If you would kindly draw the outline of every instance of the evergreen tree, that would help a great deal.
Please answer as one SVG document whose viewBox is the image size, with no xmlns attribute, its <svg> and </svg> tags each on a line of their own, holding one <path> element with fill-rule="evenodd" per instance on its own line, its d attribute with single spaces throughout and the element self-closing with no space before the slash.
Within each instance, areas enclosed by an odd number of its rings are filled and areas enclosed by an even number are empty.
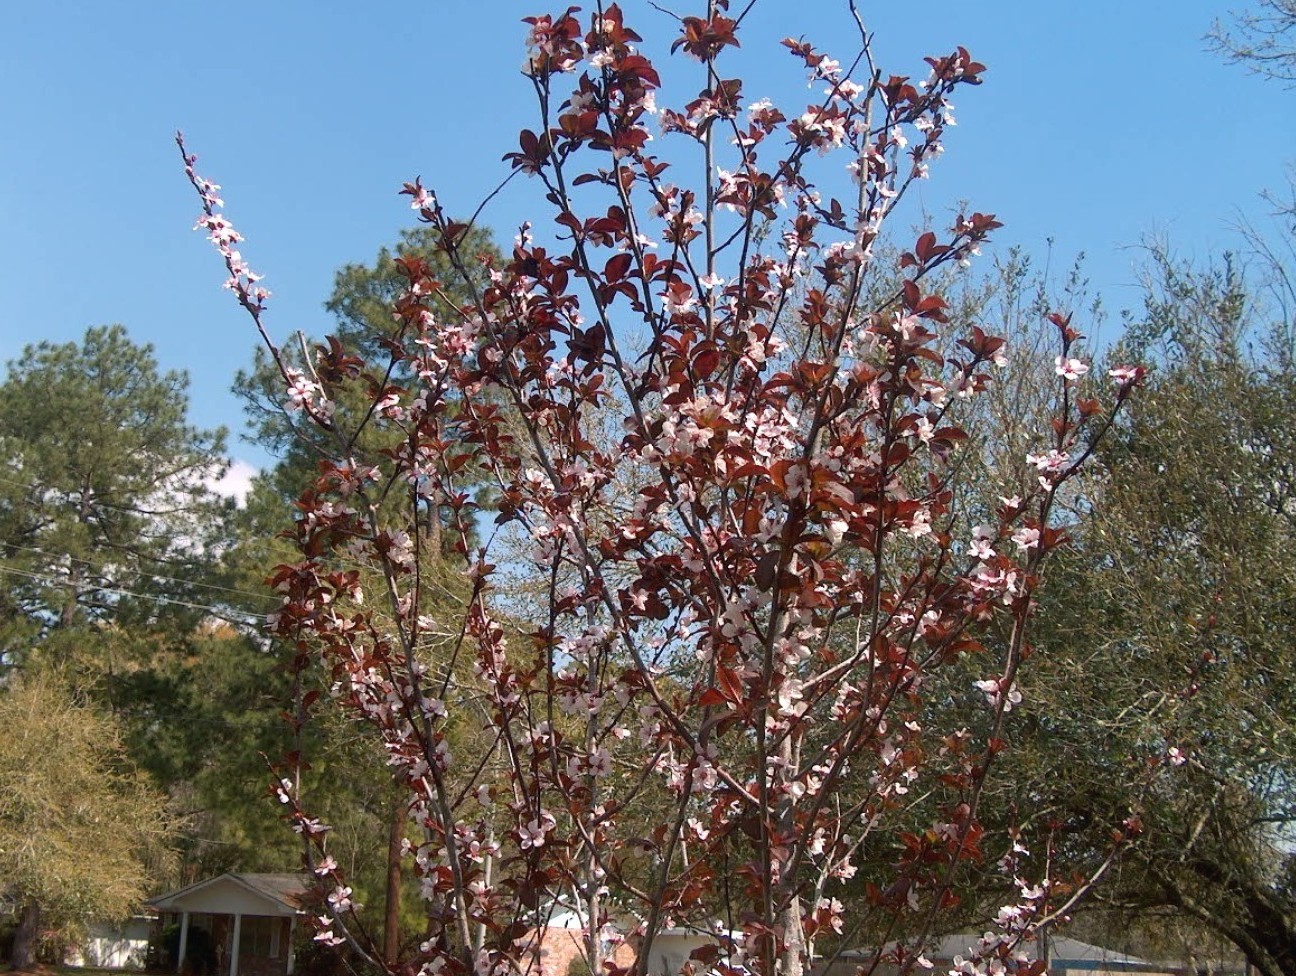
<svg viewBox="0 0 1296 976">
<path fill-rule="evenodd" d="M 202 585 L 218 536 L 212 534 L 226 509 L 207 486 L 224 471 L 224 431 L 199 430 L 187 422 L 187 376 L 177 372 L 160 373 L 150 346 L 132 343 L 122 326 L 89 328 L 82 342 L 27 346 L 0 387 L 0 571 L 6 580 L 0 609 L 0 659 L 11 668 L 35 659 L 85 653 L 86 641 L 54 639 L 58 631 L 194 626 L 214 601 Z M 91 641 L 110 656 L 90 666 L 109 674 L 115 670 L 111 643 Z"/>
</svg>

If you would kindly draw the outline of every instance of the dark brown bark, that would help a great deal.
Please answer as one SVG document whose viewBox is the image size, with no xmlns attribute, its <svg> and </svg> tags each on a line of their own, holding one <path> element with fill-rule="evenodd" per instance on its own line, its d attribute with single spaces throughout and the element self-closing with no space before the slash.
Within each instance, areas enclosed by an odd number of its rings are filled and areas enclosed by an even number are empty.
<svg viewBox="0 0 1296 976">
<path fill-rule="evenodd" d="M 34 961 L 35 951 L 40 923 L 41 910 L 38 901 L 30 899 L 24 904 L 14 938 L 11 963 L 13 969 L 18 970 L 30 969 Z"/>
<path fill-rule="evenodd" d="M 396 965 L 400 948 L 399 928 L 400 916 L 402 842 L 404 835 L 405 813 L 404 805 L 398 801 L 393 806 L 389 827 L 383 947 L 383 958 L 391 967 Z"/>
<path fill-rule="evenodd" d="M 1207 889 L 1226 893 L 1231 904 L 1223 909 L 1199 901 L 1172 877 L 1162 874 L 1162 881 L 1168 902 L 1192 915 L 1233 943 L 1262 976 L 1296 976 L 1296 917 L 1269 891 L 1242 882 L 1206 858 L 1195 858 L 1187 865 Z"/>
</svg>

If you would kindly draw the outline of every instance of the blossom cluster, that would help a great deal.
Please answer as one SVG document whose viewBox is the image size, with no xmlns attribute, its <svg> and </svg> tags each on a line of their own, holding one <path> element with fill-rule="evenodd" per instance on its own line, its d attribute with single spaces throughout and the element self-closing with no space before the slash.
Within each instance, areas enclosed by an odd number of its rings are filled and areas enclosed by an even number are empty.
<svg viewBox="0 0 1296 976">
<path fill-rule="evenodd" d="M 182 137 L 177 133 L 177 141 L 181 149 L 186 175 L 199 194 L 203 209 L 195 224 L 195 228 L 207 231 L 208 237 L 225 261 L 229 274 L 224 286 L 235 292 L 241 302 L 263 308 L 270 295 L 269 291 L 257 283 L 264 277 L 251 269 L 235 246 L 243 240 L 242 235 L 236 230 L 222 211 L 225 202 L 219 195 L 221 186 L 195 173 L 197 157 L 186 153 Z"/>
</svg>

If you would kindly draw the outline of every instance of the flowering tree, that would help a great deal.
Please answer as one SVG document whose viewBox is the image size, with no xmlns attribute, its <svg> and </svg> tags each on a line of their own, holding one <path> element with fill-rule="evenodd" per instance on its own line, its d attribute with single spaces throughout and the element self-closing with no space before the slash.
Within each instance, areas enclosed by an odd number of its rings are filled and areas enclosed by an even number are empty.
<svg viewBox="0 0 1296 976">
<path fill-rule="evenodd" d="M 1031 929 L 1066 910 L 1043 856 L 1030 870 L 1023 835 L 987 839 L 977 817 L 984 785 L 1001 749 L 1043 564 L 1066 536 L 1051 515 L 1055 490 L 1074 475 L 1141 374 L 1118 368 L 1113 409 L 1077 395 L 1076 331 L 1057 313 L 1056 411 L 1030 457 L 1031 479 L 984 524 L 968 525 L 954 505 L 966 404 L 988 385 L 1005 343 L 973 323 L 950 323 L 945 301 L 927 287 L 937 269 L 968 262 L 998 223 L 986 213 L 961 213 L 945 231 L 926 231 L 888 268 L 874 261 L 882 225 L 940 155 L 956 89 L 980 83 L 983 69 L 964 49 L 928 60 L 925 81 L 883 74 L 874 64 L 864 24 L 848 66 L 799 41 L 783 42 L 816 89 L 812 105 L 787 115 L 764 99 L 744 108 L 742 81 L 722 73 L 744 15 L 715 0 L 702 15 L 680 18 L 672 49 L 700 62 L 701 94 L 676 109 L 655 106 L 660 78 L 616 4 L 529 19 L 527 76 L 540 114 L 505 161 L 541 186 L 556 228 L 546 243 L 524 225 L 507 260 L 487 260 L 487 286 L 460 223 L 418 179 L 402 190 L 473 298 L 455 303 L 423 260 L 401 261 L 407 281 L 379 362 L 323 345 L 305 371 L 280 353 L 262 323 L 267 296 L 240 255 L 215 186 L 184 164 L 204 203 L 200 222 L 226 258 L 232 288 L 279 363 L 290 405 L 325 432 L 345 387 L 368 391 L 367 424 L 400 434 L 380 463 L 356 463 L 341 432 L 292 529 L 303 557 L 271 578 L 284 597 L 271 629 L 294 647 L 299 671 L 323 666 L 329 694 L 382 737 L 417 835 L 407 851 L 427 903 L 427 939 L 403 965 L 432 973 L 528 971 L 538 959 L 536 930 L 559 901 L 577 910 L 591 972 L 626 972 L 607 935 L 610 918 L 629 920 L 635 973 L 644 974 L 660 931 L 682 926 L 715 933 L 693 964 L 720 972 L 803 973 L 816 949 L 868 934 L 906 971 L 922 959 L 892 938 L 904 930 L 918 943 L 954 903 L 961 866 L 996 854 L 1021 891 L 964 966 L 1014 970 Z M 299 806 L 295 775 L 286 770 L 278 791 L 330 892 L 318 939 L 368 949 L 345 880 L 326 851 L 327 827 Z M 967 692 L 989 716 L 980 735 L 944 723 L 926 692 L 939 668 L 974 659 L 981 675 Z M 449 611 L 428 568 L 432 520 L 455 536 L 470 594 Z M 923 830 L 899 830 L 908 796 L 940 796 L 940 815 Z M 679 147 L 669 160 L 649 152 L 657 130 Z M 886 876 L 849 880 L 885 851 Z M 676 177 L 696 157 L 700 186 Z M 488 509 L 468 487 L 494 486 Z M 530 590 L 499 585 L 522 575 Z"/>
</svg>

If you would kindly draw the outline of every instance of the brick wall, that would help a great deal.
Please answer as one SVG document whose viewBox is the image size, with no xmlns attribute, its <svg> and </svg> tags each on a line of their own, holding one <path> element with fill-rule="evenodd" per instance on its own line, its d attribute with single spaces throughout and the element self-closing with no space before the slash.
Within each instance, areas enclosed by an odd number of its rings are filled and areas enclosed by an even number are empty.
<svg viewBox="0 0 1296 976">
<path fill-rule="evenodd" d="M 585 972 L 584 961 L 583 933 L 579 930 L 551 927 L 531 933 L 534 940 L 539 935 L 538 945 L 533 944 L 533 950 L 539 953 L 538 966 L 533 962 L 529 970 L 530 976 L 569 976 L 574 963 L 580 972 Z M 634 962 L 634 951 L 628 944 L 622 943 L 617 946 L 613 954 L 613 961 L 619 966 L 628 967 Z"/>
</svg>

